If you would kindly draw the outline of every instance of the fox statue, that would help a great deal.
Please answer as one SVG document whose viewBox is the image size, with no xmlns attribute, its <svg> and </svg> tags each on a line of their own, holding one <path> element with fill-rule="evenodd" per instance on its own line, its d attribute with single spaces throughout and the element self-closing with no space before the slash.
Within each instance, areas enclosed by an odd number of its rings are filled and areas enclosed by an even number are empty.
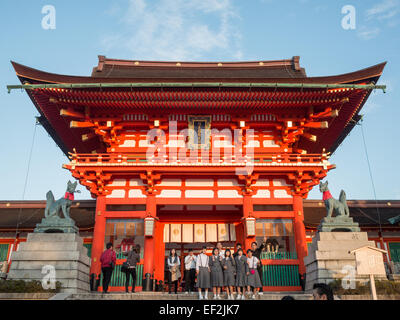
<svg viewBox="0 0 400 320">
<path fill-rule="evenodd" d="M 330 193 L 328 187 L 328 180 L 324 183 L 321 182 L 319 186 L 319 190 L 323 193 L 323 198 L 327 212 L 327 216 L 328 218 L 332 217 L 332 214 L 334 210 L 336 215 L 337 216 L 345 216 L 349 217 L 349 209 L 346 200 L 346 195 L 344 191 L 345 190 L 341 190 L 339 197 L 339 200 L 334 199 Z"/>
<path fill-rule="evenodd" d="M 47 200 L 46 204 L 45 213 L 45 218 L 57 216 L 61 218 L 60 210 L 62 212 L 65 219 L 71 219 L 69 214 L 70 212 L 70 208 L 74 199 L 74 193 L 80 193 L 80 190 L 76 190 L 77 182 L 72 183 L 68 180 L 67 189 L 64 197 L 59 199 L 60 200 L 55 201 L 52 191 L 48 191 L 46 195 Z"/>
</svg>

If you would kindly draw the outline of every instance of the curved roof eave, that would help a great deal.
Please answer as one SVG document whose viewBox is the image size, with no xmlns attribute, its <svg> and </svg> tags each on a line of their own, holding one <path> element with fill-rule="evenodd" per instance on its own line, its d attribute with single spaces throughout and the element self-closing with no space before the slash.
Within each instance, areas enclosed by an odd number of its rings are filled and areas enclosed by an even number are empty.
<svg viewBox="0 0 400 320">
<path fill-rule="evenodd" d="M 63 75 L 48 72 L 36 69 L 11 61 L 17 75 L 23 83 L 26 81 L 36 83 L 114 83 L 145 82 L 175 82 L 179 81 L 184 82 L 194 81 L 198 82 L 205 81 L 209 82 L 213 81 L 218 82 L 249 82 L 288 83 L 313 83 L 336 84 L 350 84 L 366 82 L 371 83 L 376 83 L 381 75 L 386 64 L 385 62 L 366 68 L 356 71 L 339 75 L 314 77 L 294 78 L 261 78 L 263 77 L 253 78 L 247 77 L 237 78 L 215 77 L 215 74 L 218 74 L 220 69 L 215 68 L 217 72 L 214 72 L 213 77 L 204 77 L 200 78 L 196 77 L 187 78 L 173 77 L 168 77 L 122 78 L 112 77 L 106 78 L 102 77 L 80 76 Z"/>
</svg>

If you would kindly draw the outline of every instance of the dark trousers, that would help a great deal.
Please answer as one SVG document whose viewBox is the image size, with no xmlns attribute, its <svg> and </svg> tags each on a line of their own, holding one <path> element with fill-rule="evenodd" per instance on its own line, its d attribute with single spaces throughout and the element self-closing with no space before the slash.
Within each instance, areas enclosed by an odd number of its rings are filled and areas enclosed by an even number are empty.
<svg viewBox="0 0 400 320">
<path fill-rule="evenodd" d="M 177 292 L 178 280 L 172 282 L 171 280 L 169 283 L 169 293 L 171 293 L 172 286 L 173 284 L 175 288 L 174 289 L 174 293 L 176 294 Z"/>
<path fill-rule="evenodd" d="M 107 292 L 108 290 L 109 284 L 112 276 L 113 268 L 111 267 L 104 267 L 102 268 L 103 278 L 102 284 L 103 286 L 103 292 Z"/>
<path fill-rule="evenodd" d="M 257 268 L 257 270 L 259 274 L 260 280 L 262 285 L 260 289 L 259 288 L 259 292 L 263 292 L 263 287 L 262 287 L 264 284 L 263 277 L 263 273 L 262 268 L 261 266 Z"/>
<path fill-rule="evenodd" d="M 130 279 L 132 276 L 132 292 L 135 292 L 136 276 L 136 268 L 129 268 L 126 273 L 126 274 L 125 288 L 126 292 L 129 292 L 129 287 Z"/>
<path fill-rule="evenodd" d="M 195 283 L 195 277 L 196 271 L 195 269 L 191 269 L 189 270 L 185 270 L 185 290 L 186 292 L 190 292 L 195 291 L 194 287 Z"/>
</svg>

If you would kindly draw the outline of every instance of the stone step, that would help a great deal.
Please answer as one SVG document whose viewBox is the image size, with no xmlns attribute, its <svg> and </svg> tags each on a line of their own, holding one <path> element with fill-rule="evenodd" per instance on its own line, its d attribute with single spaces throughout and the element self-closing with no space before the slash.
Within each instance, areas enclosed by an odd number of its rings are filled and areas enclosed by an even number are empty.
<svg viewBox="0 0 400 320">
<path fill-rule="evenodd" d="M 111 292 L 107 294 L 99 292 L 94 293 L 72 294 L 65 299 L 68 300 L 198 300 L 199 298 L 197 293 L 192 294 L 188 294 L 182 293 L 174 294 L 151 292 L 138 292 L 133 294 L 131 293 Z M 275 293 L 268 292 L 257 296 L 255 300 L 281 300 L 285 296 L 289 295 L 298 300 L 311 300 L 313 295 L 295 292 Z M 213 301 L 213 294 L 209 292 L 208 300 Z M 221 295 L 222 300 L 227 300 L 226 294 Z M 246 300 L 252 300 L 250 296 L 250 298 L 246 296 Z"/>
<path fill-rule="evenodd" d="M 318 232 L 313 239 L 313 241 L 327 241 L 325 240 L 332 241 L 340 240 L 351 241 L 368 241 L 368 234 L 365 232 Z"/>
<path fill-rule="evenodd" d="M 19 245 L 18 250 L 19 251 L 77 251 L 82 250 L 82 254 L 83 253 L 87 254 L 87 249 L 86 247 L 82 247 L 82 245 L 77 242 L 65 242 L 67 241 L 51 242 L 38 241 L 36 242 L 24 242 Z"/>
<path fill-rule="evenodd" d="M 375 247 L 375 245 L 374 241 L 356 241 L 358 242 L 343 240 L 339 240 L 335 241 L 318 241 L 315 249 L 319 251 L 349 251 L 360 248 L 364 246 L 371 246 Z"/>
<path fill-rule="evenodd" d="M 347 250 L 345 251 L 335 250 L 337 251 L 321 251 L 309 252 L 308 257 L 307 255 L 304 259 L 305 266 L 315 261 L 316 260 L 342 260 L 355 261 L 355 257 L 354 254 L 350 254 Z"/>
<path fill-rule="evenodd" d="M 46 273 L 42 273 L 41 269 L 37 270 L 11 269 L 8 274 L 8 279 L 18 279 L 29 280 L 33 279 L 42 280 L 46 275 Z M 89 269 L 88 267 L 86 273 L 76 270 L 55 270 L 55 278 L 57 282 L 60 279 L 77 279 L 83 281 L 89 282 L 90 278 L 89 273 Z"/>
<path fill-rule="evenodd" d="M 90 266 L 81 262 L 77 261 L 65 261 L 57 260 L 59 261 L 51 260 L 46 261 L 13 261 L 10 269 L 16 269 L 16 270 L 20 269 L 25 270 L 41 270 L 44 265 L 50 265 L 54 266 L 57 271 L 64 270 L 78 270 L 82 272 L 89 273 Z"/>
<path fill-rule="evenodd" d="M 86 255 L 81 252 L 77 251 L 36 251 L 37 252 L 29 251 L 17 251 L 12 253 L 12 260 L 15 261 L 72 261 L 80 261 L 86 265 L 90 265 L 90 258 Z"/>
</svg>

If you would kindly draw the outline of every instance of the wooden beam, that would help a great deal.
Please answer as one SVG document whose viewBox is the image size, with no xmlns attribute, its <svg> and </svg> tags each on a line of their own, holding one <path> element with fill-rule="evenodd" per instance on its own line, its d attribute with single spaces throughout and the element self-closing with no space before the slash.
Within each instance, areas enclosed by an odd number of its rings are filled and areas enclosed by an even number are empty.
<svg viewBox="0 0 400 320">
<path fill-rule="evenodd" d="M 328 128 L 328 123 L 327 121 L 324 121 L 320 122 L 312 122 L 304 124 L 304 127 L 311 128 L 321 129 L 325 129 Z"/>
<path fill-rule="evenodd" d="M 91 122 L 85 121 L 84 121 L 70 121 L 70 128 L 88 128 L 96 126 Z"/>
<path fill-rule="evenodd" d="M 331 116 L 332 117 L 337 117 L 339 114 L 339 110 L 335 109 L 333 111 L 332 109 Z"/>
<path fill-rule="evenodd" d="M 89 134 L 83 134 L 82 137 L 82 141 L 84 142 L 93 138 L 96 137 L 96 134 L 92 133 L 87 133 Z"/>
<path fill-rule="evenodd" d="M 73 110 L 74 109 L 69 108 L 67 109 L 61 109 L 60 112 L 60 116 L 64 116 L 71 117 L 81 118 L 84 119 L 85 117 L 85 115 L 84 114 Z"/>
<path fill-rule="evenodd" d="M 307 151 L 303 149 L 295 148 L 293 148 L 293 151 L 297 153 L 303 154 L 307 154 Z"/>
<path fill-rule="evenodd" d="M 303 137 L 304 137 L 309 140 L 313 142 L 316 142 L 317 138 L 317 136 L 307 133 L 303 133 Z"/>
</svg>

